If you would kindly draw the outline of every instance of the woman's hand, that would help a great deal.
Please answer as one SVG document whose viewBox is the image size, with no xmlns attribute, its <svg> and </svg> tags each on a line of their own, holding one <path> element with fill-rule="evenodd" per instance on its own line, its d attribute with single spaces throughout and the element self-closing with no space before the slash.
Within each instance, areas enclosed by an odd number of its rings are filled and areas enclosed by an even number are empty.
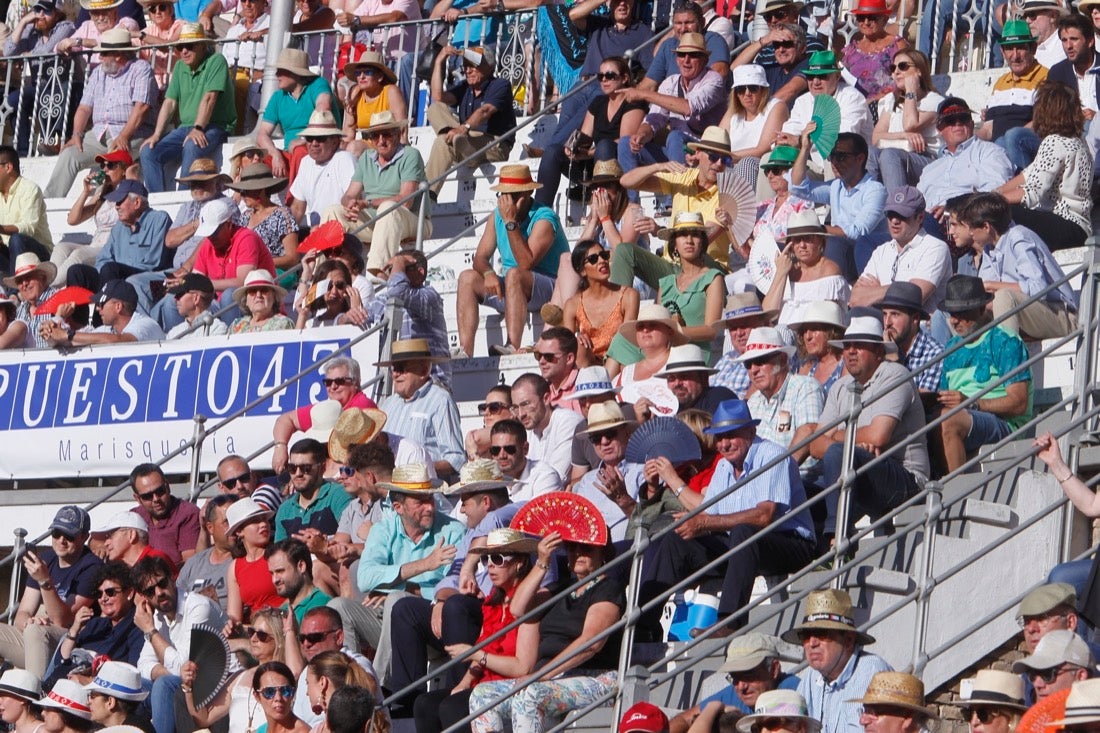
<svg viewBox="0 0 1100 733">
<path fill-rule="evenodd" d="M 600 219 L 608 218 L 611 213 L 611 199 L 605 188 L 597 188 L 593 190 L 591 197 L 591 205 L 593 213 Z"/>
<path fill-rule="evenodd" d="M 563 543 L 560 533 L 555 531 L 548 534 L 541 539 L 537 547 L 538 562 L 542 565 L 549 565 L 551 559 L 553 554 Z"/>
<path fill-rule="evenodd" d="M 181 681 L 184 688 L 192 688 L 197 676 L 198 666 L 196 662 L 189 660 L 182 665 L 180 675 Z"/>
<path fill-rule="evenodd" d="M 652 217 L 642 215 L 636 217 L 634 220 L 634 230 L 636 234 L 654 234 L 659 228 L 656 222 Z"/>
<path fill-rule="evenodd" d="M 457 658 L 473 647 L 469 644 L 460 643 L 456 644 L 451 644 L 444 647 L 447 654 L 453 659 Z"/>
<path fill-rule="evenodd" d="M 791 272 L 799 268 L 795 259 L 793 242 L 788 242 L 783 249 L 777 256 L 775 260 L 776 272 L 774 278 L 780 280 L 787 278 Z"/>
<path fill-rule="evenodd" d="M 920 73 L 915 73 L 904 76 L 902 85 L 903 91 L 907 94 L 919 95 L 921 91 L 920 82 Z"/>
<path fill-rule="evenodd" d="M 1056 466 L 1060 467 L 1065 464 L 1057 441 L 1054 437 L 1052 433 L 1048 432 L 1037 437 L 1034 441 L 1033 445 L 1036 449 L 1038 458 L 1049 468 Z"/>
<path fill-rule="evenodd" d="M 74 621 L 69 630 L 69 636 L 76 637 L 85 626 L 90 619 L 94 617 L 94 612 L 91 606 L 83 606 L 74 615 Z"/>
</svg>

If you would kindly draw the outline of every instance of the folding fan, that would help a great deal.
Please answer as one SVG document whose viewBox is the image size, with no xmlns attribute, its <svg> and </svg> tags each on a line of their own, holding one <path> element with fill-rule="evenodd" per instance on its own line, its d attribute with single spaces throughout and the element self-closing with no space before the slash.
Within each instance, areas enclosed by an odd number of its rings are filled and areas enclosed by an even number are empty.
<svg viewBox="0 0 1100 733">
<path fill-rule="evenodd" d="M 1052 729 L 1047 724 L 1065 718 L 1066 708 L 1066 703 L 1070 690 L 1066 689 L 1051 694 L 1039 701 L 1025 712 L 1016 729 L 1017 733 L 1049 733 Z"/>
<path fill-rule="evenodd" d="M 816 129 L 810 133 L 811 141 L 824 159 L 828 158 L 832 151 L 840 131 L 841 115 L 839 105 L 833 97 L 825 94 L 821 94 L 814 97 L 814 101 L 812 113 L 812 121 L 816 123 Z"/>
<path fill-rule="evenodd" d="M 776 259 L 780 254 L 780 250 L 769 226 L 761 226 L 752 243 L 746 265 L 749 275 L 757 289 L 764 293 L 769 292 L 776 272 Z"/>
<path fill-rule="evenodd" d="M 605 545 L 608 538 L 607 525 L 597 507 L 588 499 L 570 492 L 550 492 L 537 497 L 524 505 L 515 515 L 510 527 L 542 538 L 552 532 L 559 532 L 564 540 L 593 545 Z"/>
<path fill-rule="evenodd" d="M 638 464 L 642 464 L 651 459 L 664 456 L 676 467 L 688 461 L 698 460 L 701 456 L 701 448 L 695 435 L 687 425 L 676 418 L 666 417 L 653 417 L 636 429 L 630 437 L 626 449 L 626 460 Z"/>
<path fill-rule="evenodd" d="M 342 245 L 345 233 L 339 221 L 332 220 L 315 227 L 298 248 L 299 255 L 314 251 L 323 251 L 337 248 Z"/>
<path fill-rule="evenodd" d="M 94 292 L 78 286 L 68 286 L 60 289 L 34 310 L 34 315 L 56 314 L 59 306 L 63 304 L 70 303 L 77 306 L 90 304 L 94 296 Z"/>
<path fill-rule="evenodd" d="M 740 176 L 731 171 L 724 171 L 718 175 L 718 206 L 728 212 L 734 222 L 730 230 L 731 236 L 738 245 L 743 244 L 751 234 L 756 221 L 756 204 L 755 191 L 752 186 Z"/>
<path fill-rule="evenodd" d="M 230 656 L 230 649 L 220 629 L 201 624 L 193 627 L 191 631 L 189 659 L 197 664 L 198 670 L 192 688 L 196 708 L 202 708 L 209 704 L 223 687 L 229 676 Z"/>
</svg>

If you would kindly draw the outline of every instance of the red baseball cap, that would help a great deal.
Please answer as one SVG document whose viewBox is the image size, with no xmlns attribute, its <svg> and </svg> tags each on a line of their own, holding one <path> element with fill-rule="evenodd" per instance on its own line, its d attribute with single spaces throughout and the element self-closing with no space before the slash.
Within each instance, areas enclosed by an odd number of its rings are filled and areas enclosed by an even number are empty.
<svg viewBox="0 0 1100 733">
<path fill-rule="evenodd" d="M 669 721 L 666 715 L 656 706 L 648 702 L 638 702 L 627 710 L 620 722 L 617 733 L 630 733 L 634 731 L 639 731 L 643 733 L 666 733 L 669 729 Z"/>
<path fill-rule="evenodd" d="M 122 163 L 128 166 L 133 164 L 133 160 L 130 154 L 127 150 L 121 149 L 106 154 L 96 155 L 95 160 L 96 164 L 113 163 Z"/>
</svg>

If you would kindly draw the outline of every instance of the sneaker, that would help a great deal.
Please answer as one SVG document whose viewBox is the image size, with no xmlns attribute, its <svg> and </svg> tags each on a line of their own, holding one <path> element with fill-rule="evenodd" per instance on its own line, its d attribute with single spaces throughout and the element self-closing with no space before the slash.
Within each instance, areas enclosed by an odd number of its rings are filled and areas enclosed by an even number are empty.
<svg viewBox="0 0 1100 733">
<path fill-rule="evenodd" d="M 504 344 L 502 345 L 493 345 L 489 347 L 489 353 L 494 356 L 507 356 L 517 354 L 517 349 L 509 344 Z"/>
<path fill-rule="evenodd" d="M 545 303 L 540 310 L 540 315 L 545 324 L 549 326 L 560 326 L 563 322 L 563 312 L 562 308 L 555 304 L 551 303 Z"/>
<path fill-rule="evenodd" d="M 452 359 L 471 359 L 470 355 L 465 352 L 460 346 L 456 346 L 451 349 L 451 355 Z"/>
<path fill-rule="evenodd" d="M 543 148 L 533 146 L 525 142 L 522 147 L 528 158 L 541 158 L 544 152 Z"/>
</svg>

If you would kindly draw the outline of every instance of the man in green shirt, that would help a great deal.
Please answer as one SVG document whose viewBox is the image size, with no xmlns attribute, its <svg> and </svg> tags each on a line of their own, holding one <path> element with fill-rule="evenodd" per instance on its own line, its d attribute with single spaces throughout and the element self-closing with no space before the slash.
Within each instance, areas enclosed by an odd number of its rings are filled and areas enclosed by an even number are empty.
<svg viewBox="0 0 1100 733">
<path fill-rule="evenodd" d="M 310 115 L 315 111 L 332 111 L 339 125 L 341 121 L 340 105 L 333 105 L 332 89 L 328 81 L 314 73 L 309 67 L 306 52 L 296 49 L 286 48 L 280 53 L 276 63 L 276 75 L 278 88 L 267 103 L 262 119 L 256 129 L 256 141 L 272 158 L 272 173 L 277 177 L 284 177 L 297 170 L 297 164 L 306 154 L 306 147 L 299 133 L 308 126 Z M 283 136 L 283 150 L 278 149 L 271 135 L 277 126 L 282 128 Z"/>
<path fill-rule="evenodd" d="M 344 508 L 352 499 L 337 482 L 325 482 L 322 476 L 328 452 L 323 444 L 312 438 L 304 438 L 291 445 L 286 468 L 289 473 L 289 484 L 293 493 L 282 502 L 276 514 L 274 540 L 279 542 L 306 530 L 315 530 L 325 536 L 334 535 L 338 527 L 338 520 Z"/>
<path fill-rule="evenodd" d="M 266 548 L 264 553 L 276 592 L 280 596 L 288 600 L 281 608 L 293 610 L 297 623 L 301 624 L 306 613 L 313 608 L 327 605 L 331 597 L 313 585 L 310 552 L 304 542 L 296 539 L 287 539 L 280 542 L 273 543 Z"/>
<path fill-rule="evenodd" d="M 190 170 L 191 163 L 197 158 L 210 158 L 221 166 L 221 149 L 236 122 L 233 84 L 225 57 L 213 51 L 200 25 L 184 25 L 177 43 L 180 59 L 174 66 L 153 134 L 146 138 L 139 152 L 147 188 L 152 193 L 166 190 L 166 180 L 171 179 L 177 169 Z M 165 130 L 178 111 L 179 125 L 165 135 Z"/>
</svg>

